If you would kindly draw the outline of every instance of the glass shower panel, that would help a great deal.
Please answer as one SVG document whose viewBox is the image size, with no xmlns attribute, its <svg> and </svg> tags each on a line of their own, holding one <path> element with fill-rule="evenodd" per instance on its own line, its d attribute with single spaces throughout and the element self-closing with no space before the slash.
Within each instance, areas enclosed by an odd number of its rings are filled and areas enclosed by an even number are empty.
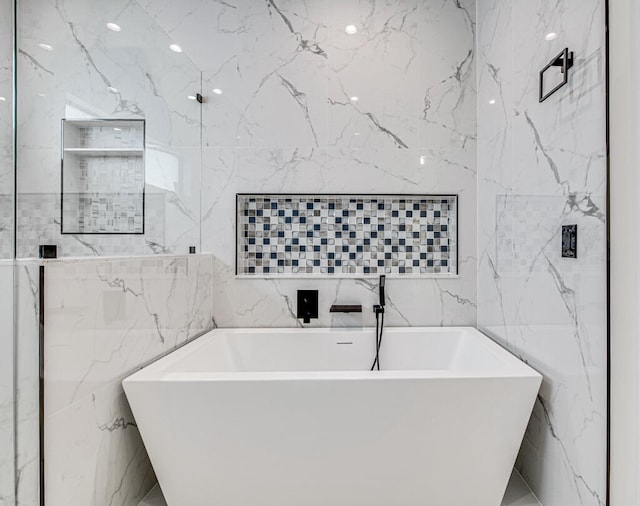
<svg viewBox="0 0 640 506">
<path fill-rule="evenodd" d="M 127 0 L 20 0 L 17 5 L 16 70 L 18 84 L 15 155 L 17 170 L 15 204 L 10 201 L 11 217 L 16 212 L 15 298 L 17 403 L 17 505 L 36 506 L 45 500 L 48 504 L 90 504 L 76 495 L 86 491 L 78 480 L 93 476 L 109 500 L 93 499 L 99 503 L 137 504 L 135 494 L 123 498 L 124 490 L 110 473 L 86 473 L 86 461 L 64 461 L 67 450 L 53 444 L 61 441 L 46 436 L 52 425 L 52 400 L 58 393 L 46 371 L 43 353 L 39 352 L 40 338 L 46 342 L 44 301 L 52 290 L 42 289 L 48 262 L 38 259 L 40 245 L 56 245 L 58 257 L 132 256 L 188 253 L 191 246 L 200 247 L 201 109 L 201 73 L 184 52 L 171 51 L 170 46 L 175 43 L 150 17 L 140 3 Z M 100 462 L 109 460 L 113 446 L 105 445 L 87 456 L 98 456 Z M 74 475 L 65 465 L 79 464 L 81 471 Z M 67 479 L 58 481 L 52 473 L 62 470 Z"/>
<path fill-rule="evenodd" d="M 56 245 L 58 257 L 164 254 L 187 254 L 190 246 L 200 247 L 200 224 L 201 106 L 197 98 L 201 92 L 201 72 L 184 53 L 169 49 L 175 42 L 161 29 L 138 3 L 128 1 L 70 0 L 62 3 L 51 0 L 23 0 L 18 5 L 18 79 L 21 89 L 18 99 L 18 233 L 17 258 L 38 257 L 38 246 L 44 244 Z M 81 125 L 62 139 L 63 124 Z M 125 125 L 133 120 L 142 120 L 134 131 Z"/>
<path fill-rule="evenodd" d="M 13 259 L 14 249 L 14 229 L 13 225 L 14 217 L 14 177 L 13 106 L 13 29 L 12 0 L 0 0 L 0 260 Z"/>
<path fill-rule="evenodd" d="M 15 502 L 14 435 L 14 409 L 13 296 L 14 214 L 14 170 L 13 113 L 13 15 L 12 0 L 0 0 L 0 506 L 13 506 Z"/>
</svg>

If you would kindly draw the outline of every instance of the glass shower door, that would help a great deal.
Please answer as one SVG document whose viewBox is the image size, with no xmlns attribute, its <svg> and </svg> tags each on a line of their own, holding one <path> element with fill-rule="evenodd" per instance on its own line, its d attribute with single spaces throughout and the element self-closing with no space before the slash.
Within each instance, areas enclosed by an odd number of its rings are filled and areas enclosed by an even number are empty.
<svg viewBox="0 0 640 506">
<path fill-rule="evenodd" d="M 12 0 L 0 0 L 0 506 L 14 506 L 15 500 L 14 375 L 13 288 L 14 258 L 14 182 L 13 101 L 13 11 Z"/>
</svg>

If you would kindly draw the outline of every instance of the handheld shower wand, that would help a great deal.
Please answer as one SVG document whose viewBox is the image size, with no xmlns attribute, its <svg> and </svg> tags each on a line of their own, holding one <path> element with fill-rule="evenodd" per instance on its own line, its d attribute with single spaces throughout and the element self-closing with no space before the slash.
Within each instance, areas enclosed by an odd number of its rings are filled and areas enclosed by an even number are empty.
<svg viewBox="0 0 640 506">
<path fill-rule="evenodd" d="M 376 316 L 376 353 L 374 361 L 372 365 L 371 370 L 375 369 L 380 370 L 380 361 L 379 354 L 381 345 L 384 322 L 385 302 L 385 285 L 386 279 L 385 275 L 380 275 L 379 280 L 379 305 L 374 305 L 373 309 Z"/>
</svg>

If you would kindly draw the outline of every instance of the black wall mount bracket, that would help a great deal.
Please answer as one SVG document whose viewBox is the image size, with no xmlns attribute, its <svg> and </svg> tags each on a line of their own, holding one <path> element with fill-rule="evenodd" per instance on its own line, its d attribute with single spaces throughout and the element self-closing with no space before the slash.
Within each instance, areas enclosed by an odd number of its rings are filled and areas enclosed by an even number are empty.
<svg viewBox="0 0 640 506">
<path fill-rule="evenodd" d="M 565 48 L 562 52 L 552 59 L 539 73 L 539 103 L 543 102 L 568 83 L 569 75 L 569 71 L 574 65 L 574 53 L 567 48 Z M 544 88 L 544 75 L 551 67 L 561 67 L 561 72 L 563 75 L 563 80 L 551 90 L 545 93 Z"/>
</svg>

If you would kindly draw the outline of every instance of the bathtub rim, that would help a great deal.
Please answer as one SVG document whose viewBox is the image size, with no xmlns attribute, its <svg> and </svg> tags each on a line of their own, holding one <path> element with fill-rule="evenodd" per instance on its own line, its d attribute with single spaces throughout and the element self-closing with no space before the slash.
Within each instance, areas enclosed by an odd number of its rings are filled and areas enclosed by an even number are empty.
<svg viewBox="0 0 640 506">
<path fill-rule="evenodd" d="M 226 334 L 265 334 L 284 333 L 288 334 L 303 333 L 337 334 L 370 332 L 374 337 L 376 328 L 368 327 L 323 328 L 319 327 L 295 328 L 218 328 L 207 332 L 145 366 L 122 380 L 125 390 L 128 383 L 151 382 L 209 382 L 298 381 L 377 381 L 430 379 L 465 380 L 473 379 L 530 378 L 542 380 L 541 374 L 491 338 L 474 327 L 467 326 L 445 327 L 425 327 L 385 327 L 385 335 L 403 332 L 416 333 L 425 332 L 442 332 L 454 334 L 471 333 L 478 339 L 485 350 L 499 359 L 502 367 L 490 370 L 458 369 L 423 369 L 368 371 L 364 370 L 352 371 L 334 371 L 330 370 L 308 371 L 228 371 L 222 372 L 210 371 L 204 372 L 166 371 L 173 365 L 217 337 Z"/>
</svg>

